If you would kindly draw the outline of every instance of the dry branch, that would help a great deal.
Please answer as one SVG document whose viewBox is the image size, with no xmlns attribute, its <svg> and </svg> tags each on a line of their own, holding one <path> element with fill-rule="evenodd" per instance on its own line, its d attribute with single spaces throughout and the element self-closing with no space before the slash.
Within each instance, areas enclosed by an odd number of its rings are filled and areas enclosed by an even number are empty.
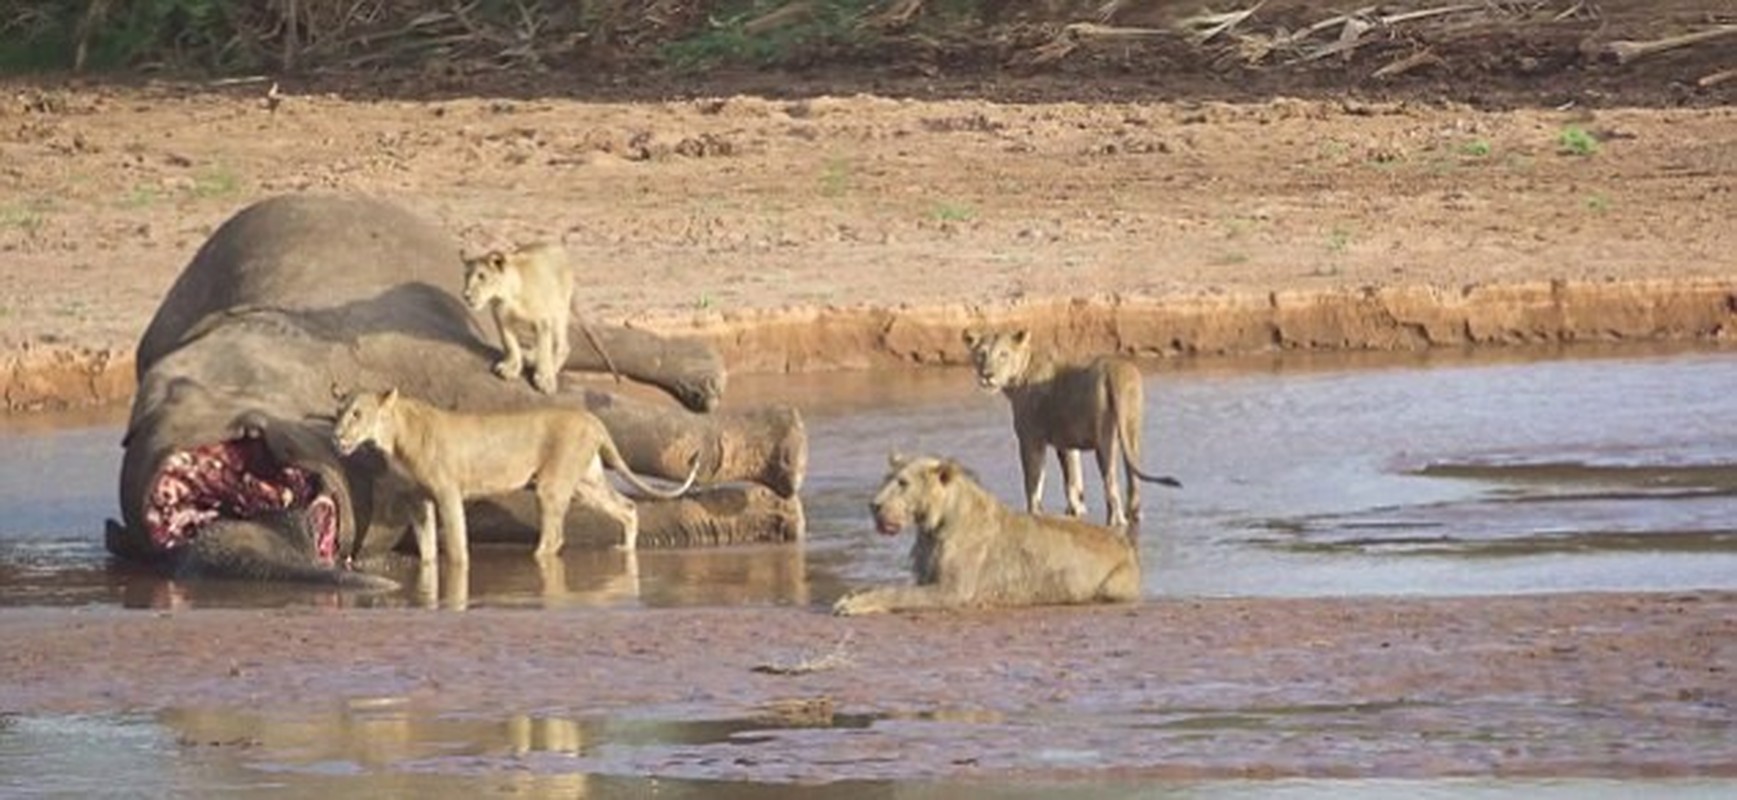
<svg viewBox="0 0 1737 800">
<path fill-rule="evenodd" d="M 813 9 L 812 3 L 807 0 L 796 0 L 746 22 L 742 26 L 742 31 L 749 35 L 758 35 L 804 21 L 811 16 Z"/>
<path fill-rule="evenodd" d="M 1711 73 L 1702 77 L 1696 81 L 1696 85 L 1701 88 L 1709 88 L 1733 79 L 1737 79 L 1737 68 L 1730 68 Z"/>
<path fill-rule="evenodd" d="M 1613 57 L 1618 65 L 1625 65 L 1639 59 L 1659 53 L 1690 46 L 1737 34 L 1737 25 L 1725 25 L 1703 31 L 1655 40 L 1638 42 L 1622 40 L 1609 42 L 1599 48 L 1600 55 Z"/>
<path fill-rule="evenodd" d="M 1078 22 L 1067 25 L 1050 41 L 1032 50 L 1027 63 L 1034 66 L 1051 63 L 1067 56 L 1088 39 L 1129 40 L 1171 36 L 1171 32 L 1163 29 L 1109 26 L 1094 23 Z"/>
<path fill-rule="evenodd" d="M 907 26 L 921 13 L 925 0 L 893 0 L 884 9 L 864 18 L 863 24 L 869 27 L 891 30 L 901 29 Z"/>
<path fill-rule="evenodd" d="M 1383 80 L 1401 75 L 1429 65 L 1438 65 L 1446 63 L 1431 50 L 1426 49 L 1389 63 L 1373 72 L 1371 78 L 1378 80 Z"/>
<path fill-rule="evenodd" d="M 1238 11 L 1218 13 L 1207 11 L 1192 17 L 1182 19 L 1175 23 L 1177 27 L 1187 32 L 1191 40 L 1196 44 L 1205 44 L 1220 35 L 1228 32 L 1244 21 L 1265 4 L 1265 0 L 1261 0 L 1252 6 Z"/>
</svg>

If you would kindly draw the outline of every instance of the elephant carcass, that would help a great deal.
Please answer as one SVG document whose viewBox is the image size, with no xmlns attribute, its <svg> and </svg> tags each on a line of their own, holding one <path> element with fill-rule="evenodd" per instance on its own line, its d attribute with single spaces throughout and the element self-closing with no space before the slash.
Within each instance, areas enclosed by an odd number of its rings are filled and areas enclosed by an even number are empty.
<svg viewBox="0 0 1737 800">
<path fill-rule="evenodd" d="M 646 513 L 645 541 L 673 544 L 763 540 L 769 513 L 785 518 L 779 529 L 800 531 L 800 513 L 790 511 L 805 468 L 806 440 L 800 416 L 788 407 L 708 414 L 592 389 L 569 389 L 547 397 L 521 381 L 501 380 L 488 369 L 496 351 L 457 296 L 462 272 L 459 246 L 434 226 L 391 203 L 356 197 L 289 195 L 262 201 L 240 211 L 213 233 L 172 287 L 139 343 L 138 384 L 124 445 L 119 495 L 124 522 L 109 527 L 108 549 L 120 556 L 248 578 L 299 578 L 365 565 L 391 551 L 404 536 L 415 504 L 411 489 L 374 453 L 340 457 L 329 442 L 335 390 L 398 389 L 444 407 L 484 412 L 560 403 L 590 407 L 615 434 L 630 465 L 639 473 L 679 479 L 697 454 L 707 483 L 753 482 L 768 487 L 722 485 L 700 491 L 723 500 L 686 500 L 681 513 Z M 725 384 L 721 360 L 697 342 L 664 339 L 642 331 L 602 326 L 600 331 L 623 375 L 664 389 L 692 409 L 713 409 Z M 600 359 L 588 348 L 576 348 L 569 368 L 593 368 Z M 261 528 L 279 530 L 287 541 L 264 543 Z"/>
</svg>

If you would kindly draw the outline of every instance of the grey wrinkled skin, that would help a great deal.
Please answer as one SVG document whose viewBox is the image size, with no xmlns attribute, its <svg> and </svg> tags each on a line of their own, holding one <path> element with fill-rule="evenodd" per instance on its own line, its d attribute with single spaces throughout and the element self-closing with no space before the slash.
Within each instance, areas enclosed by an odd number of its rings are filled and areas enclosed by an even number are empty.
<svg viewBox="0 0 1737 800">
<path fill-rule="evenodd" d="M 138 385 L 125 438 L 119 490 L 123 521 L 110 527 L 106 542 L 112 554 L 188 574 L 355 585 L 344 570 L 378 563 L 405 537 L 416 498 L 372 450 L 341 458 L 329 442 L 336 392 L 392 388 L 445 407 L 485 412 L 552 403 L 586 405 L 583 393 L 538 394 L 527 382 L 499 380 L 489 369 L 497 351 L 458 297 L 462 275 L 460 248 L 447 235 L 419 217 L 383 201 L 348 196 L 292 195 L 264 200 L 240 211 L 211 235 L 170 290 L 142 338 L 137 351 Z M 337 504 L 338 542 L 332 563 L 320 563 L 298 512 L 205 524 L 191 542 L 165 551 L 151 541 L 143 522 L 149 488 L 171 452 L 243 436 L 262 437 L 273 458 L 314 473 Z M 729 414 L 696 414 L 671 405 L 618 397 L 599 416 L 625 440 L 646 428 L 679 431 L 719 456 L 712 481 L 765 481 L 772 453 L 745 452 L 737 442 L 755 419 Z M 719 360 L 706 347 L 600 325 L 622 374 L 660 387 L 691 408 L 712 408 L 725 382 Z M 764 524 L 764 514 L 706 519 L 691 536 L 680 529 L 650 532 L 654 541 L 670 542 L 763 539 L 751 526 Z M 670 454 L 623 446 L 623 454 L 636 472 L 673 479 Z M 805 439 L 794 410 L 783 410 L 797 439 L 795 453 L 805 453 Z M 584 369 L 595 356 L 581 346 L 566 366 Z M 774 474 L 774 483 L 796 485 L 801 475 Z"/>
</svg>

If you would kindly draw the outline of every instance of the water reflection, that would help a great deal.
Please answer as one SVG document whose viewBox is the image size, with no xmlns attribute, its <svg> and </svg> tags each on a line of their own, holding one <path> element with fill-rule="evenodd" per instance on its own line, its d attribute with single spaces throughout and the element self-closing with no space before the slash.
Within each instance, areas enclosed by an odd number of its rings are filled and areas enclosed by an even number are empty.
<svg viewBox="0 0 1737 800">
<path fill-rule="evenodd" d="M 1540 359 L 1536 353 L 1285 356 L 1234 360 L 1179 360 L 1148 365 L 1145 453 L 1150 470 L 1178 475 L 1186 489 L 1148 492 L 1141 542 L 1148 596 L 1249 595 L 1468 594 L 1571 590 L 1737 588 L 1737 532 L 1727 514 L 1737 483 L 1737 427 L 1725 423 L 1737 388 L 1737 354 L 1725 352 L 1609 353 L 1575 350 L 1573 359 Z M 479 546 L 467 575 L 422 574 L 412 565 L 393 571 L 406 591 L 376 597 L 251 584 L 177 584 L 111 563 L 101 548 L 101 520 L 112 513 L 118 430 L 109 427 L 11 431 L 0 462 L 0 604 L 423 606 L 445 608 L 785 604 L 823 606 L 851 585 L 903 580 L 909 539 L 873 536 L 864 510 L 890 450 L 943 452 L 964 459 L 1006 503 L 1018 504 L 1020 480 L 1006 402 L 978 390 L 962 369 L 903 373 L 758 377 L 733 383 L 731 403 L 789 402 L 803 408 L 811 436 L 810 473 L 803 492 L 810 539 L 794 545 L 678 551 L 642 550 L 632 563 L 616 551 L 573 549 L 553 567 L 539 568 L 526 542 Z M 1097 476 L 1087 470 L 1088 507 L 1102 508 Z M 1048 505 L 1060 506 L 1053 480 Z"/>
</svg>

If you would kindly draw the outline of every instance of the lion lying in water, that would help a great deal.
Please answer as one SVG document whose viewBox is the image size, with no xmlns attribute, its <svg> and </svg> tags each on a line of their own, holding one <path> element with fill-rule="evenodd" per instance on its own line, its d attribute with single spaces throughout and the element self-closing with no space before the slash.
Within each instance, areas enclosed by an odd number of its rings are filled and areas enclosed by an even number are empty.
<svg viewBox="0 0 1737 800">
<path fill-rule="evenodd" d="M 895 455 L 890 460 L 891 470 L 870 506 L 879 532 L 892 536 L 909 523 L 918 529 L 911 553 L 915 585 L 878 587 L 855 592 L 839 600 L 833 608 L 836 614 L 852 615 L 913 609 L 1135 601 L 1140 596 L 1141 580 L 1136 550 L 1128 538 L 1109 528 L 1073 519 L 1030 515 L 1006 508 L 959 463 L 925 456 L 907 460 Z"/>
</svg>

